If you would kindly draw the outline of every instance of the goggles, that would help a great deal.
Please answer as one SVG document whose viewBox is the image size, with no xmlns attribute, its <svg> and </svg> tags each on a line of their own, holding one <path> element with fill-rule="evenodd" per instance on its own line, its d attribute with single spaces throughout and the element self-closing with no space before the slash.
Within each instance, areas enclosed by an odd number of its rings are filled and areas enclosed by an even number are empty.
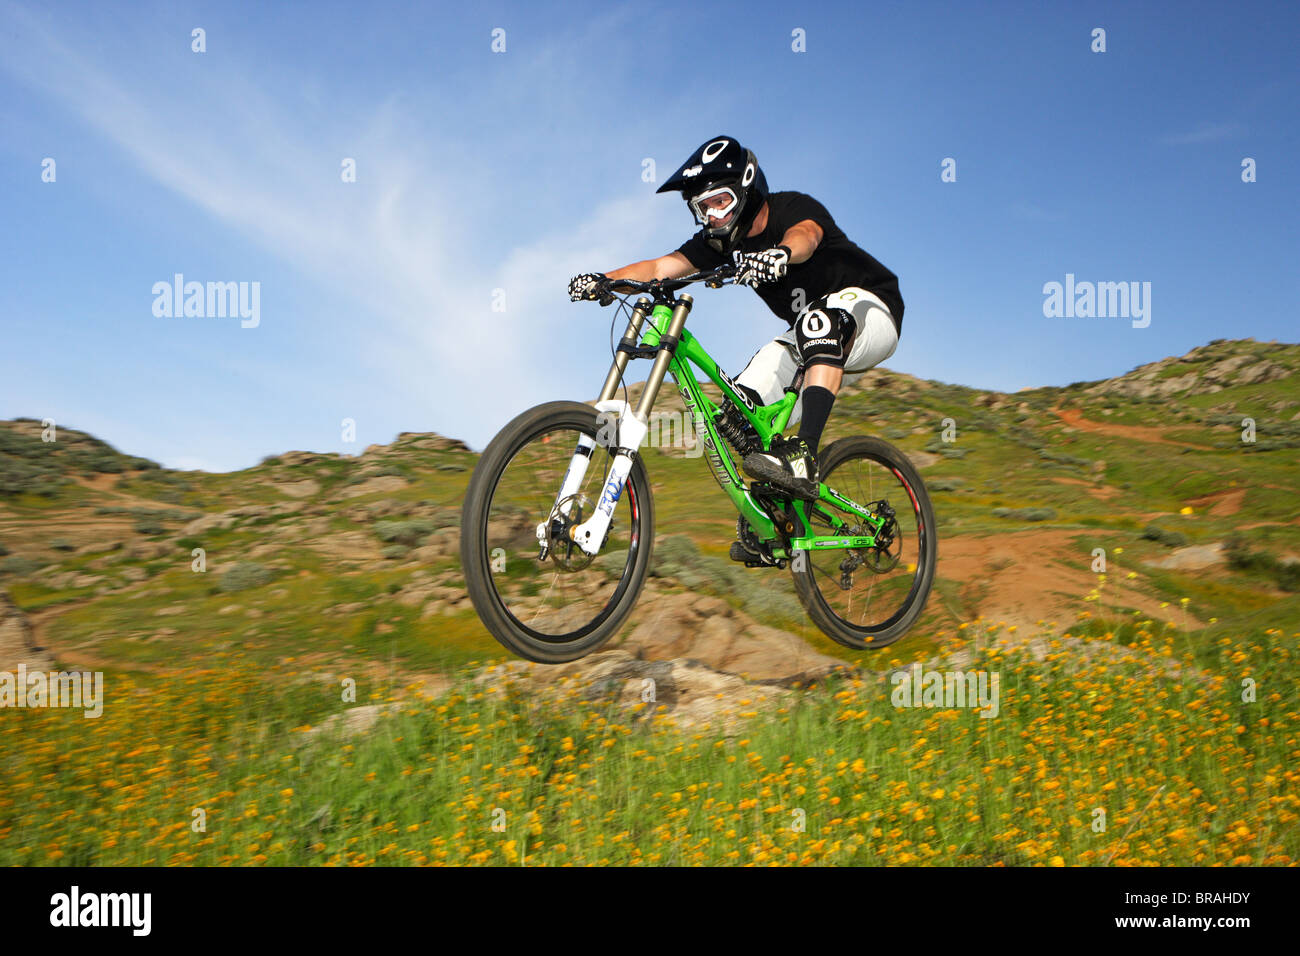
<svg viewBox="0 0 1300 956">
<path fill-rule="evenodd" d="M 706 190 L 689 199 L 688 203 L 696 220 L 700 225 L 710 229 L 723 227 L 729 224 L 739 209 L 741 198 L 734 187 L 725 185 Z"/>
</svg>

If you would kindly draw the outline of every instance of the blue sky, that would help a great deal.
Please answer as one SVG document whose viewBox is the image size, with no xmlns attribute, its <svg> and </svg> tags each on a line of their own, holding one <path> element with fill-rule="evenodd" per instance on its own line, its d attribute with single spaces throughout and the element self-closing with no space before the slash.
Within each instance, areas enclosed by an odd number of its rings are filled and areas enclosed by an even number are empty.
<svg viewBox="0 0 1300 956">
<path fill-rule="evenodd" d="M 1000 390 L 1106 377 L 1223 336 L 1296 341 L 1300 125 L 1299 6 L 1289 3 L 978 3 L 710 4 L 12 4 L 0 0 L 0 323 L 0 417 L 47 417 L 173 467 L 233 470 L 290 448 L 357 453 L 402 431 L 440 431 L 480 449 L 513 414 L 546 400 L 594 398 L 608 367 L 609 310 L 567 303 L 567 279 L 673 250 L 694 228 L 684 203 L 641 179 L 646 157 L 664 178 L 702 141 L 724 132 L 754 149 L 773 189 L 800 189 L 823 201 L 850 237 L 898 273 L 906 307 L 902 341 L 886 367 L 929 378 Z M 700 290 L 690 327 L 732 374 L 784 327 L 748 289 Z M 1151 325 L 1137 330 L 1126 318 L 1045 318 L 1043 286 L 1070 273 L 1079 280 L 1151 282 Z M 260 325 L 243 329 L 238 318 L 155 317 L 153 286 L 179 272 L 188 280 L 260 282 Z M 941 183 L 941 160 L 956 159 L 957 181 Z M 357 182 L 340 181 L 343 158 L 356 159 Z M 1241 182 L 1242 158 L 1256 160 L 1257 182 Z M 1095 27 L 1106 29 L 1106 53 L 1090 51 Z M 206 30 L 206 53 L 191 51 L 193 28 Z M 356 420 L 356 443 L 342 441 L 342 419 Z M 493 29 L 505 29 L 505 53 L 492 52 Z M 44 159 L 55 159 L 56 181 L 42 182 Z M 793 52 L 793 30 L 804 30 L 807 52 Z M 492 310 L 494 290 L 505 289 L 505 312 Z"/>
</svg>

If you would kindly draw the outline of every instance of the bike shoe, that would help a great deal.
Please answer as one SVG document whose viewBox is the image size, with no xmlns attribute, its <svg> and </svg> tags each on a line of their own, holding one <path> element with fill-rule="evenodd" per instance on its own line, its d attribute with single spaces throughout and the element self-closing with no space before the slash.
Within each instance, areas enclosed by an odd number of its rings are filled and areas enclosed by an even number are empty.
<svg viewBox="0 0 1300 956">
<path fill-rule="evenodd" d="M 778 436 L 773 439 L 770 451 L 751 453 L 743 458 L 742 466 L 747 475 L 770 484 L 777 489 L 793 497 L 816 500 L 819 496 L 819 474 L 816 460 L 806 442 L 797 436 L 790 438 Z"/>
</svg>

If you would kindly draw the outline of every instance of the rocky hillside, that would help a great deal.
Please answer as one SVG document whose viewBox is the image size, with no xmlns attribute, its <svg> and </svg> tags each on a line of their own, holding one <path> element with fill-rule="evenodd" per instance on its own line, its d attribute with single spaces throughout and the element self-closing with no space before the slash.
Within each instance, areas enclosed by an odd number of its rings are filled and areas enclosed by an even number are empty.
<svg viewBox="0 0 1300 956">
<path fill-rule="evenodd" d="M 390 685 L 409 679 L 434 681 L 470 662 L 481 668 L 504 657 L 467 602 L 457 561 L 459 509 L 476 455 L 459 441 L 432 433 L 407 433 L 355 456 L 290 451 L 230 475 L 180 472 L 120 452 L 92 436 L 61 426 L 55 442 L 44 442 L 39 420 L 0 421 L 0 591 L 6 592 L 1 669 L 34 646 L 64 665 L 96 665 L 144 674 L 201 667 L 205 654 L 238 649 L 252 661 L 302 661 L 330 673 L 363 673 Z M 1300 441 L 1300 345 L 1220 341 L 1104 381 L 1002 395 L 876 369 L 843 390 L 826 437 L 876 433 L 904 449 L 919 466 L 935 501 L 941 544 L 937 585 L 922 623 L 894 651 L 902 661 L 924 656 L 971 621 L 1025 631 L 1041 625 L 1100 631 L 1135 614 L 1192 628 L 1296 626 L 1300 621 L 1295 564 L 1300 555 L 1295 448 Z M 635 676 L 657 661 L 694 660 L 741 683 L 685 670 L 679 675 L 683 705 L 705 693 L 746 701 L 842 666 L 880 668 L 887 663 L 833 645 L 809 624 L 782 572 L 742 568 L 725 559 L 736 519 L 703 462 L 681 447 L 646 449 L 659 520 L 656 562 L 645 597 L 602 667 Z M 666 388 L 655 413 L 681 412 L 678 393 Z M 1104 552 L 1107 575 L 1097 575 L 1097 550 Z M 536 669 L 513 663 L 501 675 Z"/>
<path fill-rule="evenodd" d="M 1229 388 L 1258 385 L 1286 378 L 1295 372 L 1295 348 L 1274 342 L 1257 343 L 1252 339 L 1233 341 L 1220 339 L 1192 350 L 1180 357 L 1172 357 L 1144 365 L 1120 377 L 1089 384 L 1084 388 L 1089 395 L 1118 395 L 1142 399 L 1178 397 L 1219 393 Z"/>
</svg>

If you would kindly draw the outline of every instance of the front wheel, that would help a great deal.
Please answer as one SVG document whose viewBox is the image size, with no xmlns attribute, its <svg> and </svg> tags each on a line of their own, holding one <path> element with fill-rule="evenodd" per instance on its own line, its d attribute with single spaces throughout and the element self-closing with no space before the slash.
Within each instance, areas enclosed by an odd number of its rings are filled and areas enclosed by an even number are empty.
<svg viewBox="0 0 1300 956">
<path fill-rule="evenodd" d="M 909 630 L 921 614 L 933 582 L 937 557 L 937 540 L 933 510 L 923 482 L 912 463 L 897 449 L 880 439 L 858 435 L 834 441 L 820 457 L 821 481 L 884 520 L 874 549 L 830 549 L 799 554 L 791 564 L 797 596 L 814 623 L 831 639 L 854 649 L 876 649 L 894 643 Z M 810 509 L 811 534 L 871 534 L 871 530 L 857 514 L 824 501 L 817 503 L 848 524 L 848 529 L 838 529 L 817 509 Z"/>
<path fill-rule="evenodd" d="M 508 424 L 485 449 L 471 477 L 462 514 L 461 559 L 469 595 L 484 625 L 503 646 L 526 659 L 541 663 L 565 663 L 591 653 L 614 634 L 632 610 L 646 578 L 653 545 L 654 509 L 649 481 L 639 455 L 617 500 L 604 545 L 593 559 L 566 537 L 568 528 L 588 520 L 601 496 L 612 457 L 610 448 L 597 442 L 600 435 L 596 409 L 576 402 L 552 402 L 524 412 Z M 556 500 L 579 446 L 591 449 L 582 478 L 562 501 Z M 538 535 L 539 525 L 545 530 L 546 548 Z"/>
</svg>

